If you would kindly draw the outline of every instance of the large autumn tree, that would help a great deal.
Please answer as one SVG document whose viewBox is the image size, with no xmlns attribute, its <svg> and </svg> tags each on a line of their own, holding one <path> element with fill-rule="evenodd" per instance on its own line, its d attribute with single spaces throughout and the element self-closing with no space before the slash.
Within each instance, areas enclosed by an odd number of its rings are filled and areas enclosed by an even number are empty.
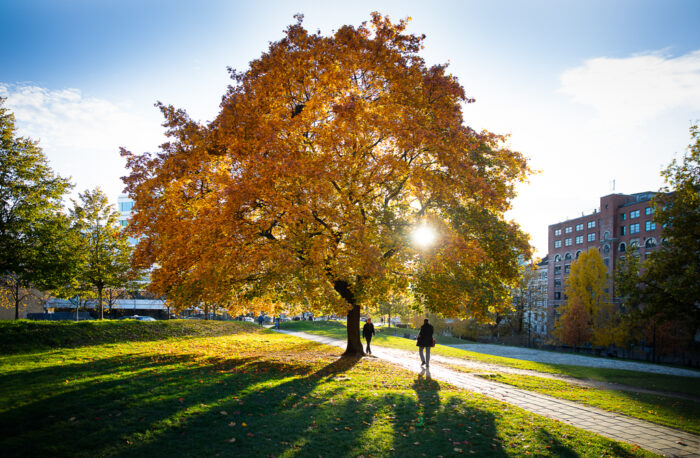
<svg viewBox="0 0 700 458">
<path fill-rule="evenodd" d="M 140 239 L 135 258 L 140 265 L 154 265 L 150 287 L 178 304 L 217 303 L 235 310 L 260 310 L 268 304 L 300 304 L 320 311 L 347 314 L 347 355 L 363 355 L 358 326 L 361 306 L 382 300 L 387 290 L 410 289 L 430 310 L 444 315 L 486 317 L 492 311 L 509 307 L 508 288 L 518 280 L 518 255 L 530 255 L 526 236 L 503 216 L 514 196 L 514 184 L 524 179 L 529 169 L 523 156 L 504 147 L 504 137 L 471 129 L 463 124 L 462 107 L 471 101 L 455 77 L 447 73 L 444 64 L 428 67 L 418 54 L 424 37 L 405 33 L 406 21 L 395 23 L 375 12 L 369 24 L 342 27 L 330 37 L 307 32 L 300 17 L 246 72 L 231 71 L 233 82 L 222 101 L 220 114 L 208 126 L 194 122 L 181 110 L 161 105 L 170 139 L 157 154 L 135 155 L 123 149 L 131 174 L 124 179 L 129 195 L 136 201 L 131 229 Z M 411 235 L 417 226 L 428 226 L 438 235 L 434 244 L 423 249 L 413 243 Z"/>
</svg>

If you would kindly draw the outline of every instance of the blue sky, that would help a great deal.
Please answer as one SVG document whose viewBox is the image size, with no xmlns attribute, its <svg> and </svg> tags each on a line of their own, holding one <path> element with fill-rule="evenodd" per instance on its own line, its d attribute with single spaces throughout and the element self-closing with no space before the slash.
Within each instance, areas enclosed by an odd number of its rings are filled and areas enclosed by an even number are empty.
<svg viewBox="0 0 700 458">
<path fill-rule="evenodd" d="M 295 13 L 305 14 L 304 26 L 327 34 L 344 24 L 360 24 L 374 9 L 397 20 L 411 15 L 410 32 L 427 35 L 422 55 L 429 64 L 450 62 L 450 69 L 477 102 L 465 108 L 465 122 L 476 128 L 511 134 L 510 146 L 523 152 L 540 172 L 521 188 L 510 215 L 529 232 L 539 255 L 546 254 L 547 225 L 596 209 L 599 197 L 613 191 L 629 193 L 658 189 L 662 183 L 658 172 L 678 153 L 683 153 L 689 141 L 688 126 L 700 117 L 700 33 L 697 26 L 700 2 L 694 1 L 519 1 L 349 2 L 315 1 L 286 2 L 280 1 L 65 1 L 0 0 L 0 96 L 8 98 L 7 106 L 15 111 L 20 132 L 40 141 L 56 172 L 71 177 L 78 191 L 100 185 L 116 201 L 125 171 L 117 147 L 124 146 L 134 151 L 155 150 L 163 138 L 159 112 L 152 106 L 157 100 L 186 109 L 195 120 L 212 120 L 228 82 L 227 65 L 242 71 L 274 41 L 279 39 Z"/>
</svg>

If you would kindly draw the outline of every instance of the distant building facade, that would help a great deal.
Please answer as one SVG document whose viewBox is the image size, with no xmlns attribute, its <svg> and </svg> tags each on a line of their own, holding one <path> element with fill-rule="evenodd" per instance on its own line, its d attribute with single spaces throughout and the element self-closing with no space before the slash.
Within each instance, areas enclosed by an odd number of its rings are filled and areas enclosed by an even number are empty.
<svg viewBox="0 0 700 458">
<path fill-rule="evenodd" d="M 548 306 L 547 321 L 550 334 L 558 308 L 566 299 L 564 292 L 571 265 L 584 250 L 598 249 L 608 270 L 609 278 L 608 291 L 612 300 L 616 301 L 615 291 L 613 279 L 616 267 L 631 248 L 636 247 L 638 255 L 644 260 L 660 245 L 662 228 L 653 221 L 653 208 L 650 200 L 658 193 L 652 192 L 645 192 L 634 194 L 611 194 L 600 198 L 600 207 L 591 214 L 550 225 L 548 229 L 548 278 L 547 291 Z"/>
<path fill-rule="evenodd" d="M 523 319 L 528 331 L 528 344 L 537 343 L 543 343 L 546 339 L 549 329 L 547 320 L 548 314 L 548 298 L 547 294 L 548 282 L 548 267 L 549 261 L 546 255 L 536 266 L 536 273 L 528 283 L 528 294 L 527 307 L 524 313 Z"/>
</svg>

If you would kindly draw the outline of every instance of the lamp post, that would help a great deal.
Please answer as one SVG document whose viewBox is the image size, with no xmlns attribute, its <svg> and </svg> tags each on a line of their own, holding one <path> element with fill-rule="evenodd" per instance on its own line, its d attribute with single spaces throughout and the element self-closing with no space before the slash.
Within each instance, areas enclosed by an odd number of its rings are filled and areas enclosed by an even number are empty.
<svg viewBox="0 0 700 458">
<path fill-rule="evenodd" d="M 531 290 L 530 288 L 526 288 L 526 289 L 528 296 L 528 347 L 531 347 L 531 315 L 532 317 L 531 308 L 532 304 L 531 303 Z"/>
</svg>

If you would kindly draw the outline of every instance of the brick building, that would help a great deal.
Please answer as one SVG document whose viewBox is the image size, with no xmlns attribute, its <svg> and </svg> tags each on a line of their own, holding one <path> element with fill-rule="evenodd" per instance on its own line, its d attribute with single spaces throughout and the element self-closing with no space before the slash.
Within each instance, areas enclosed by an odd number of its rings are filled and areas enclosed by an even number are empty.
<svg viewBox="0 0 700 458">
<path fill-rule="evenodd" d="M 636 246 L 643 260 L 661 243 L 661 228 L 653 220 L 653 208 L 650 201 L 657 193 L 651 191 L 628 195 L 622 194 L 611 194 L 600 198 L 600 207 L 591 214 L 550 225 L 548 231 L 548 306 L 547 327 L 550 332 L 553 327 L 556 310 L 565 300 L 564 291 L 571 264 L 583 251 L 594 248 L 598 249 L 608 269 L 609 275 L 609 293 L 615 302 L 615 293 L 613 279 L 616 266 L 630 248 Z"/>
</svg>

